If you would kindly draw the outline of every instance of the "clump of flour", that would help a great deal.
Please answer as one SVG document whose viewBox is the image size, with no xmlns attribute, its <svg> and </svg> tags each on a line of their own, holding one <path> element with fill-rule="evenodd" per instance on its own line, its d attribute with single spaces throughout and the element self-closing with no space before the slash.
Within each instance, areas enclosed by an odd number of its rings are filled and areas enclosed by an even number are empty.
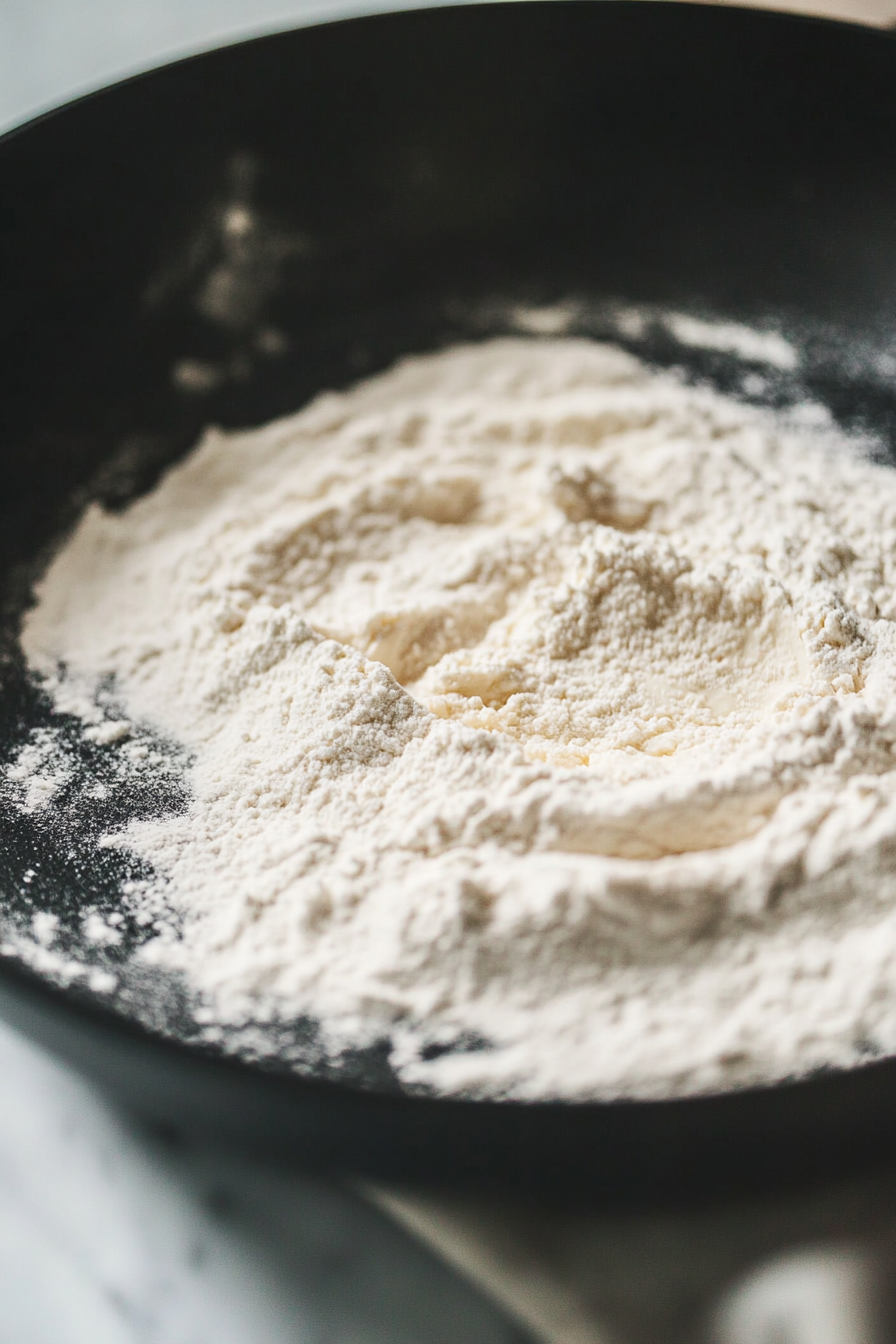
<svg viewBox="0 0 896 1344">
<path fill-rule="evenodd" d="M 91 506 L 44 576 L 21 636 L 31 667 L 44 677 L 59 709 L 81 714 L 96 735 L 95 687 L 114 683 L 124 737 L 131 721 L 149 723 L 192 753 L 190 809 L 106 837 L 150 861 L 182 924 L 153 938 L 136 956 L 184 973 L 212 1020 L 235 1026 L 311 1014 L 327 1024 L 335 1047 L 388 1029 L 402 1078 L 446 1091 L 523 1096 L 673 1095 L 779 1077 L 896 1048 L 896 475 L 867 461 L 812 416 L 801 426 L 651 370 L 617 348 L 574 339 L 505 339 L 413 359 L 345 393 L 322 395 L 301 413 L 251 433 L 208 431 L 193 454 L 122 515 Z M 26 808 L 58 785 L 42 757 L 36 784 L 21 783 Z M 459 1041 L 487 1046 L 441 1052 L 436 1046 Z"/>
</svg>

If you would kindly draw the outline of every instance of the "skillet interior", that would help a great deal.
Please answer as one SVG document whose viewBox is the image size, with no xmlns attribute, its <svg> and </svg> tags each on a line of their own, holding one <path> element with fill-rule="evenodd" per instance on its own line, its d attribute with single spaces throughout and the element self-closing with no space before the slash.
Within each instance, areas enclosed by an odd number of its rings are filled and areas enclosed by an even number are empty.
<svg viewBox="0 0 896 1344">
<path fill-rule="evenodd" d="M 49 714 L 16 657 L 15 618 L 40 557 L 88 497 L 120 508 L 190 446 L 203 424 L 252 425 L 299 406 L 316 391 L 385 367 L 398 355 L 512 327 L 520 309 L 571 301 L 572 330 L 620 338 L 640 353 L 744 396 L 743 366 L 722 353 L 677 347 L 656 315 L 669 308 L 780 327 L 802 349 L 801 376 L 764 376 L 759 400 L 785 402 L 808 394 L 827 403 L 844 425 L 877 433 L 886 454 L 896 445 L 896 164 L 893 153 L 896 48 L 885 34 L 762 13 L 609 1 L 450 8 L 343 22 L 246 44 L 174 65 L 79 102 L 7 137 L 0 146 L 0 482 L 0 560 L 7 578 L 0 713 L 0 753 L 7 761 Z M 587 1185 L 623 1196 L 770 1179 L 886 1153 L 896 1109 L 896 1063 L 750 1093 L 673 1103 L 581 1105 L 448 1102 L 403 1095 L 381 1047 L 328 1066 L 313 1053 L 313 1024 L 298 1034 L 298 1063 L 226 1061 L 200 1040 L 177 985 L 134 981 L 113 1005 L 79 978 L 66 988 L 10 955 L 0 966 L 3 1011 L 157 1122 L 211 1130 L 312 1160 L 401 1175 Z M 1 908 L 11 927 L 48 908 L 74 933 L 83 904 L 114 904 L 126 871 L 95 851 L 98 832 L 135 811 L 183 805 L 177 769 L 164 780 L 127 779 L 104 806 L 62 808 L 51 824 L 2 808 Z M 84 770 L 101 776 L 108 763 L 77 744 Z M 623 319 L 633 303 L 649 316 L 637 331 Z M 240 231 L 239 210 L 252 215 L 251 237 Z"/>
</svg>

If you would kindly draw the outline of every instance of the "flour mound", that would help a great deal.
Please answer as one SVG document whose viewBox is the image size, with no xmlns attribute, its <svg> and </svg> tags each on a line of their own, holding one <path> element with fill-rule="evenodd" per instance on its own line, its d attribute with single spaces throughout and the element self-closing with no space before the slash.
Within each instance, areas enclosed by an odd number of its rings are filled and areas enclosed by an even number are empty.
<svg viewBox="0 0 896 1344">
<path fill-rule="evenodd" d="M 98 741 L 147 722 L 192 753 L 190 809 L 105 838 L 148 859 L 182 920 L 136 955 L 184 974 L 210 1020 L 230 1026 L 314 1015 L 336 1049 L 388 1030 L 401 1077 L 446 1092 L 527 1097 L 669 1096 L 769 1080 L 896 1049 L 896 473 L 867 461 L 816 415 L 789 422 L 652 370 L 618 349 L 578 339 L 503 339 L 409 360 L 345 393 L 323 395 L 299 414 L 247 434 L 209 430 L 191 455 L 122 515 L 90 507 L 41 580 L 21 638 L 31 667 L 43 677 L 59 709 L 80 714 Z M 113 682 L 121 711 L 111 726 L 97 709 L 96 688 Z M 47 783 L 21 790 L 29 809 L 53 794 L 52 766 L 41 764 Z"/>
</svg>

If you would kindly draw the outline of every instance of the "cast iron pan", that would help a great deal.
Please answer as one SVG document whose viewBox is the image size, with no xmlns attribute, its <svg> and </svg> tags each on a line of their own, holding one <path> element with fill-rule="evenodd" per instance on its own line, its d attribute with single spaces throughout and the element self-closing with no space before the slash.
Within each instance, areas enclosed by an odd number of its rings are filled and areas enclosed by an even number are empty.
<svg viewBox="0 0 896 1344">
<path fill-rule="evenodd" d="M 672 1103 L 568 1105 L 443 1100 L 404 1092 L 388 1065 L 388 1043 L 329 1064 L 316 1050 L 315 1023 L 296 1023 L 291 1038 L 233 1059 L 201 1034 L 182 986 L 132 974 L 122 958 L 145 934 L 126 920 L 124 946 L 101 953 L 78 942 L 83 908 L 114 909 L 133 870 L 123 854 L 96 848 L 98 835 L 129 816 L 185 806 L 186 784 L 174 750 L 165 777 L 117 769 L 113 747 L 85 743 L 75 722 L 56 716 L 21 664 L 15 637 L 18 614 L 47 549 L 90 497 L 117 508 L 150 487 L 208 423 L 257 424 L 409 353 L 510 329 L 559 304 L 572 331 L 617 338 L 646 358 L 750 399 L 782 405 L 809 397 L 826 404 L 845 427 L 875 435 L 884 458 L 896 444 L 896 51 L 890 36 L 841 25 L 737 10 L 603 2 L 455 7 L 336 23 L 236 46 L 168 67 L 78 102 L 7 136 L 0 146 L 0 551 L 5 585 L 0 700 L 0 766 L 48 726 L 68 743 L 75 779 L 49 812 L 30 815 L 2 794 L 0 1009 L 147 1119 L 180 1133 L 213 1134 L 306 1162 L 392 1177 L 511 1184 L 633 1200 L 792 1179 L 896 1156 L 896 1062 L 888 1060 L 766 1089 Z M 801 351 L 797 372 L 674 341 L 668 310 L 775 327 Z M 48 964 L 20 952 L 37 910 L 59 917 Z M 91 958 L 120 975 L 117 994 L 90 988 Z M 84 784 L 110 784 L 101 801 Z"/>
</svg>

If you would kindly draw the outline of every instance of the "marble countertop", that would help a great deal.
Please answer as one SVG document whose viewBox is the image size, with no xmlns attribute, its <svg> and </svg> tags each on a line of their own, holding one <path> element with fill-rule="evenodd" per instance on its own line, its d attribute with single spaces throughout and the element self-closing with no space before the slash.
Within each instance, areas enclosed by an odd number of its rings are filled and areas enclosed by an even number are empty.
<svg viewBox="0 0 896 1344">
<path fill-rule="evenodd" d="M 515 1344 L 711 1344 L 871 1344 L 895 1337 L 885 1319 L 896 1256 L 896 1174 L 776 1201 L 677 1215 L 573 1218 L 398 1192 L 359 1190 L 253 1164 L 223 1153 L 174 1149 L 116 1113 L 67 1070 L 0 1025 L 0 1344 Z M 78 92 L 178 53 L 328 15 L 397 7 L 366 0 L 0 0 L 0 129 Z M 896 0 L 792 0 L 785 7 L 852 17 L 881 25 L 896 22 Z"/>
<path fill-rule="evenodd" d="M 0 1343 L 7 1344 L 357 1344 L 521 1344 L 523 1336 L 502 1314 L 393 1221 L 356 1194 L 340 1186 L 241 1162 L 228 1154 L 174 1150 L 114 1112 L 79 1079 L 6 1028 L 0 1026 Z"/>
</svg>

